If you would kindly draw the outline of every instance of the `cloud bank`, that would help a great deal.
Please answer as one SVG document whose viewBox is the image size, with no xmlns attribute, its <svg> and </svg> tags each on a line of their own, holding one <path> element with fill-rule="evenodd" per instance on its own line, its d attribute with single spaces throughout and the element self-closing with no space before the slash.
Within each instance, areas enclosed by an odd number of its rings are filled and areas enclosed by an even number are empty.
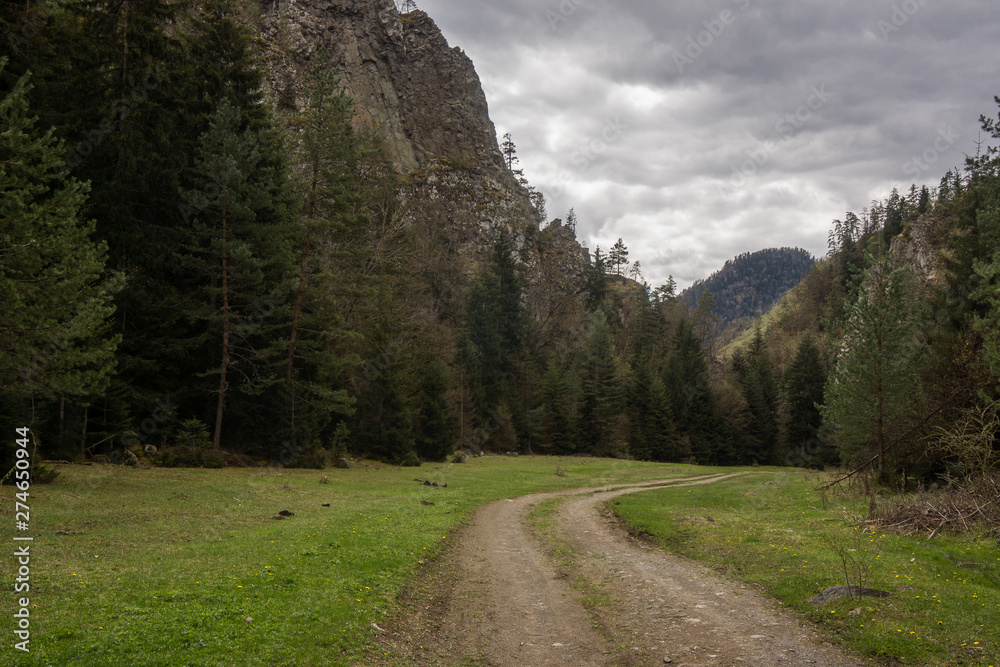
<svg viewBox="0 0 1000 667">
<path fill-rule="evenodd" d="M 561 217 L 573 206 L 579 216 L 578 235 L 591 247 L 608 248 L 621 236 L 654 287 L 673 275 L 682 287 L 707 276 L 739 253 L 777 246 L 797 246 L 823 256 L 831 220 L 912 184 L 936 186 L 942 175 L 976 150 L 980 114 L 995 115 L 994 94 L 1000 94 L 1000 7 L 986 1 L 780 0 L 559 0 L 487 2 L 476 0 L 422 0 L 418 5 L 435 19 L 452 46 L 460 46 L 476 63 L 499 133 L 512 132 L 526 177 L 547 196 L 549 217 Z"/>
</svg>

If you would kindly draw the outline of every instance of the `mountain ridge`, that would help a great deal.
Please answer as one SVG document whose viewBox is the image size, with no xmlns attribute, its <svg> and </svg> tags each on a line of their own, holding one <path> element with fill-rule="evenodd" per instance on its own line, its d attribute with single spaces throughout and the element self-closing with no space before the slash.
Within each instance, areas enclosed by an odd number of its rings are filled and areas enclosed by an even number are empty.
<svg viewBox="0 0 1000 667">
<path fill-rule="evenodd" d="M 705 279 L 697 281 L 679 295 L 681 300 L 692 310 L 698 306 L 699 301 L 705 293 L 711 293 L 714 299 L 714 312 L 723 327 L 745 319 L 758 317 L 766 313 L 777 304 L 786 292 L 799 284 L 816 262 L 809 252 L 800 248 L 781 247 L 743 253 L 727 261 L 723 267 Z"/>
</svg>

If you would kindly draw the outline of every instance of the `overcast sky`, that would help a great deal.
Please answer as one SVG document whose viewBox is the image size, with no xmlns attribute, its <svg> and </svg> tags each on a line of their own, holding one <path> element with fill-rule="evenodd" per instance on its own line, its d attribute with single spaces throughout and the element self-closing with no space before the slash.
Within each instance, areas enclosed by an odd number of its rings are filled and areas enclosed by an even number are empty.
<svg viewBox="0 0 1000 667">
<path fill-rule="evenodd" d="M 649 282 L 656 287 L 671 273 L 682 287 L 707 276 L 739 253 L 777 246 L 798 246 L 822 257 L 832 220 L 912 183 L 936 185 L 947 169 L 964 164 L 964 155 L 975 151 L 980 114 L 996 115 L 995 94 L 1000 94 L 1000 2 L 987 0 L 417 0 L 435 20 L 452 46 L 459 46 L 472 58 L 482 81 L 498 133 L 512 132 L 526 177 L 547 197 L 549 217 L 562 217 L 572 205 L 579 217 L 578 236 L 591 247 L 607 248 L 621 236 Z"/>
</svg>

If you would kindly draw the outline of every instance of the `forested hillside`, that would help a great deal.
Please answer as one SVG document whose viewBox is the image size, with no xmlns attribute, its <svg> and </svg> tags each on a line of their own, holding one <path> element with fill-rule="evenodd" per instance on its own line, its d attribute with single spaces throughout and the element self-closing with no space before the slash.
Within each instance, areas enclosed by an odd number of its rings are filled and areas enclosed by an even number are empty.
<svg viewBox="0 0 1000 667">
<path fill-rule="evenodd" d="M 705 306 L 691 313 L 672 283 L 645 286 L 623 240 L 591 257 L 576 240 L 576 215 L 550 221 L 544 199 L 519 172 L 513 138 L 498 142 L 470 61 L 448 45 L 424 12 L 398 13 L 390 1 L 353 0 L 324 15 L 255 13 L 244 3 L 140 1 L 126 4 L 0 5 L 0 24 L 11 48 L 0 62 L 0 302 L 0 428 L 30 425 L 44 458 L 210 466 L 272 464 L 318 467 L 346 454 L 411 465 L 448 458 L 456 450 L 615 456 L 712 464 L 859 462 L 875 456 L 879 467 L 930 476 L 950 457 L 925 440 L 934 428 L 953 429 L 977 409 L 991 409 L 1000 373 L 999 157 L 992 148 L 933 190 L 916 188 L 835 223 L 829 257 L 815 267 L 762 329 L 731 355 L 719 354 L 718 316 Z M 742 256 L 719 272 L 717 302 L 738 317 L 758 312 L 812 262 L 804 252 L 784 249 Z M 874 414 L 867 385 L 875 373 L 894 411 Z M 984 119 L 985 132 L 1000 140 L 995 121 Z"/>
<path fill-rule="evenodd" d="M 697 281 L 680 295 L 686 305 L 694 311 L 705 294 L 710 293 L 712 303 L 704 306 L 718 317 L 720 326 L 724 328 L 731 324 L 748 321 L 769 311 L 787 291 L 799 283 L 813 266 L 815 260 L 807 251 L 796 248 L 772 248 L 750 253 L 745 253 L 726 262 L 725 266 L 706 279 Z"/>
</svg>

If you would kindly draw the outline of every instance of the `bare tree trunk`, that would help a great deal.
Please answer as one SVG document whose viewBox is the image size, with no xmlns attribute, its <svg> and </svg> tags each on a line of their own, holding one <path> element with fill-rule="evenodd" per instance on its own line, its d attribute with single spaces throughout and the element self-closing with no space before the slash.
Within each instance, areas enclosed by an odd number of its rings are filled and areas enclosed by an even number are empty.
<svg viewBox="0 0 1000 667">
<path fill-rule="evenodd" d="M 62 395 L 60 398 L 59 411 L 59 445 L 61 449 L 65 442 L 65 399 Z"/>
<path fill-rule="evenodd" d="M 221 432 L 227 386 L 227 373 L 229 362 L 229 341 L 230 335 L 228 281 L 227 246 L 227 216 L 223 212 L 222 226 L 222 328 L 223 326 L 220 375 L 216 420 L 213 439 L 213 449 L 218 451 L 221 447 Z"/>
<path fill-rule="evenodd" d="M 84 409 L 83 420 L 83 424 L 81 437 L 80 444 L 80 457 L 83 458 L 86 450 L 86 442 L 88 421 L 88 417 L 89 407 L 85 405 Z"/>
<path fill-rule="evenodd" d="M 307 261 L 310 253 L 311 237 L 311 232 L 307 232 L 302 253 L 300 268 L 299 284 L 297 290 L 295 303 L 292 318 L 292 326 L 290 338 L 288 357 L 286 367 L 286 385 L 291 385 L 293 372 L 296 345 L 303 300 L 304 290 L 307 277 Z"/>
</svg>

